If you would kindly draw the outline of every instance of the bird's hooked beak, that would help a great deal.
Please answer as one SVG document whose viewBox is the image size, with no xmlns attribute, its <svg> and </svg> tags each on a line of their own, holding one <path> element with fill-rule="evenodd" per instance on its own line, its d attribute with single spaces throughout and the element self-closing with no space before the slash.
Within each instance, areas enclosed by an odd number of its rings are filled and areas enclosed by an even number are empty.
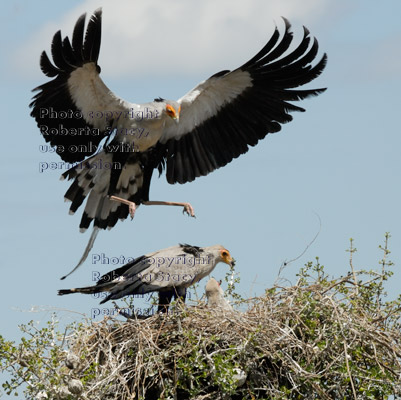
<svg viewBox="0 0 401 400">
<path fill-rule="evenodd" d="M 181 106 L 179 106 L 179 107 L 173 118 L 173 119 L 176 123 L 177 124 L 179 123 L 181 108 Z"/>
<path fill-rule="evenodd" d="M 228 250 L 224 249 L 222 250 L 221 251 L 221 255 L 222 261 L 231 266 L 232 267 L 234 267 L 236 261 L 235 260 L 231 255 Z"/>
</svg>

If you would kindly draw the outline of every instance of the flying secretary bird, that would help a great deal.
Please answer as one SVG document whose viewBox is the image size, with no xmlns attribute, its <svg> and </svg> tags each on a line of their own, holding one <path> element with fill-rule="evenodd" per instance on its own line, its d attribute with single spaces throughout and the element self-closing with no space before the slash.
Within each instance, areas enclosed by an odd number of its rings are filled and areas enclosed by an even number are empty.
<svg viewBox="0 0 401 400">
<path fill-rule="evenodd" d="M 254 146 L 269 133 L 278 132 L 283 124 L 293 120 L 289 112 L 305 110 L 291 103 L 319 94 L 326 89 L 298 89 L 318 77 L 326 65 L 326 53 L 317 63 L 318 44 L 306 28 L 299 44 L 289 51 L 293 38 L 289 22 L 285 19 L 283 33 L 276 27 L 269 41 L 254 57 L 237 69 L 218 72 L 176 101 L 159 98 L 150 103 L 138 104 L 125 101 L 109 90 L 100 77 L 99 55 L 101 38 L 101 9 L 92 15 L 85 31 L 85 14 L 78 19 L 70 41 L 68 37 L 62 38 L 60 30 L 55 34 L 51 46 L 52 63 L 44 51 L 41 56 L 40 65 L 43 73 L 53 79 L 35 89 L 36 93 L 31 104 L 33 116 L 45 140 L 53 146 L 62 160 L 72 166 L 62 177 L 73 181 L 64 197 L 71 202 L 70 213 L 74 213 L 88 196 L 80 224 L 81 231 L 87 230 L 93 220 L 94 229 L 84 255 L 74 270 L 83 262 L 92 247 L 99 229 L 112 228 L 118 221 L 134 215 L 137 206 L 158 204 L 182 206 L 189 215 L 195 216 L 190 203 L 149 201 L 149 190 L 153 172 L 156 168 L 160 174 L 165 170 L 168 183 L 184 184 L 224 166 Z"/>
<path fill-rule="evenodd" d="M 221 244 L 203 248 L 186 244 L 180 245 L 157 251 L 140 257 L 125 265 L 102 276 L 96 285 L 80 288 L 59 290 L 58 294 L 62 295 L 74 293 L 81 293 L 90 294 L 104 292 L 111 292 L 101 303 L 102 304 L 113 299 L 118 299 L 127 295 L 144 294 L 155 291 L 159 291 L 159 299 L 158 312 L 167 312 L 172 297 L 181 298 L 185 303 L 186 289 L 212 272 L 218 262 L 223 262 L 234 267 L 235 261 L 227 250 Z"/>
</svg>

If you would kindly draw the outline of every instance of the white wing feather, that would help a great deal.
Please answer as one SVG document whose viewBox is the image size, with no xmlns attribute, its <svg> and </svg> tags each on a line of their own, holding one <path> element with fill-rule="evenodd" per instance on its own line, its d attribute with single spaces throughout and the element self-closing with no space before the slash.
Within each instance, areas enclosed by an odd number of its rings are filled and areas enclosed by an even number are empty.
<svg viewBox="0 0 401 400">
<path fill-rule="evenodd" d="M 238 69 L 220 77 L 212 77 L 202 82 L 177 101 L 181 104 L 180 123 L 177 125 L 171 121 L 167 121 L 165 129 L 159 142 L 164 143 L 173 137 L 177 139 L 189 132 L 206 120 L 216 115 L 225 104 L 230 102 L 240 95 L 247 88 L 252 86 L 252 79 L 249 72 Z"/>
</svg>

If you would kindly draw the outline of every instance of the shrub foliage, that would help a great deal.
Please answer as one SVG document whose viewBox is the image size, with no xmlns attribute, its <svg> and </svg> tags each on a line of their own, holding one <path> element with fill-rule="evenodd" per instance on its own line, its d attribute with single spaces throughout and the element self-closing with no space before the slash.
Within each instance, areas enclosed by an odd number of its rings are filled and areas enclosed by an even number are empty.
<svg viewBox="0 0 401 400">
<path fill-rule="evenodd" d="M 330 279 L 317 258 L 299 271 L 297 284 L 290 286 L 276 285 L 266 291 L 264 296 L 240 301 L 235 306 L 246 311 L 223 312 L 217 309 L 211 310 L 201 302 L 195 307 L 182 307 L 179 303 L 169 315 L 155 315 L 145 319 L 106 318 L 98 323 L 87 321 L 69 326 L 64 332 L 58 332 L 56 315 L 43 329 L 36 329 L 33 323 L 20 327 L 26 336 L 17 344 L 0 337 L 0 369 L 11 371 L 12 379 L 2 384 L 7 394 L 16 393 L 20 385 L 24 384 L 25 397 L 31 399 L 202 399 L 377 399 L 400 398 L 401 348 L 400 314 L 401 297 L 391 301 L 387 300 L 384 284 L 391 275 L 388 245 L 389 234 L 386 234 L 379 271 L 354 270 L 352 261 L 355 250 L 351 239 L 350 254 L 350 272 L 345 276 Z"/>
</svg>

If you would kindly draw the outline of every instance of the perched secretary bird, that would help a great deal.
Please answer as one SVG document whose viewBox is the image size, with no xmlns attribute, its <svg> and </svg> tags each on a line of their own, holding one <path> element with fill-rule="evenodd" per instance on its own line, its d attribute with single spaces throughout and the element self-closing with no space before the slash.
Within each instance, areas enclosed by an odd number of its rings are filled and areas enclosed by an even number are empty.
<svg viewBox="0 0 401 400">
<path fill-rule="evenodd" d="M 102 292 L 111 292 L 101 303 L 128 295 L 141 294 L 158 291 L 159 295 L 158 313 L 167 311 L 172 297 L 181 298 L 185 302 L 187 288 L 212 272 L 218 262 L 223 262 L 233 267 L 235 262 L 227 249 L 220 245 L 216 245 L 203 248 L 186 244 L 182 244 L 144 255 L 125 265 L 102 276 L 96 285 L 80 288 L 59 290 L 58 294 L 63 295 L 73 293 L 81 293 L 90 294 Z"/>
<path fill-rule="evenodd" d="M 88 294 L 104 292 L 111 292 L 101 303 L 102 304 L 109 300 L 115 300 L 127 295 L 142 294 L 159 291 L 159 304 L 158 311 L 167 311 L 168 307 L 173 296 L 182 298 L 184 302 L 187 288 L 211 273 L 216 265 L 221 262 L 234 266 L 235 262 L 227 249 L 220 245 L 204 247 L 191 246 L 187 244 L 179 244 L 179 245 L 156 251 L 137 258 L 133 261 L 102 276 L 96 285 L 73 289 L 65 289 L 59 290 L 58 295 L 74 293 L 84 293 Z"/>
<path fill-rule="evenodd" d="M 61 176 L 73 181 L 65 195 L 66 200 L 71 201 L 70 214 L 74 213 L 88 196 L 80 224 L 81 231 L 87 230 L 93 220 L 94 229 L 83 257 L 75 269 L 83 262 L 92 246 L 99 229 L 111 228 L 119 221 L 133 215 L 138 204 L 182 206 L 188 214 L 194 216 L 194 210 L 189 203 L 149 201 L 149 190 L 153 172 L 156 168 L 160 174 L 165 170 L 169 184 L 189 182 L 227 164 L 254 146 L 269 133 L 278 132 L 283 124 L 293 120 L 289 112 L 305 110 L 291 103 L 319 94 L 326 89 L 297 89 L 320 75 L 326 64 L 326 55 L 313 65 L 318 52 L 318 44 L 305 27 L 300 43 L 288 51 L 293 39 L 289 22 L 284 18 L 284 31 L 280 33 L 277 27 L 267 44 L 252 58 L 237 69 L 220 71 L 198 85 L 177 101 L 158 98 L 152 102 L 141 104 L 130 103 L 116 96 L 102 81 L 98 61 L 101 38 L 101 9 L 91 16 L 85 32 L 85 14 L 78 19 L 70 41 L 68 37 L 63 38 L 59 30 L 54 36 L 51 48 L 52 63 L 44 51 L 41 56 L 40 65 L 43 73 L 53 79 L 35 89 L 38 93 L 33 97 L 31 114 L 35 119 L 45 140 L 53 146 L 61 159 L 72 167 Z"/>
</svg>

